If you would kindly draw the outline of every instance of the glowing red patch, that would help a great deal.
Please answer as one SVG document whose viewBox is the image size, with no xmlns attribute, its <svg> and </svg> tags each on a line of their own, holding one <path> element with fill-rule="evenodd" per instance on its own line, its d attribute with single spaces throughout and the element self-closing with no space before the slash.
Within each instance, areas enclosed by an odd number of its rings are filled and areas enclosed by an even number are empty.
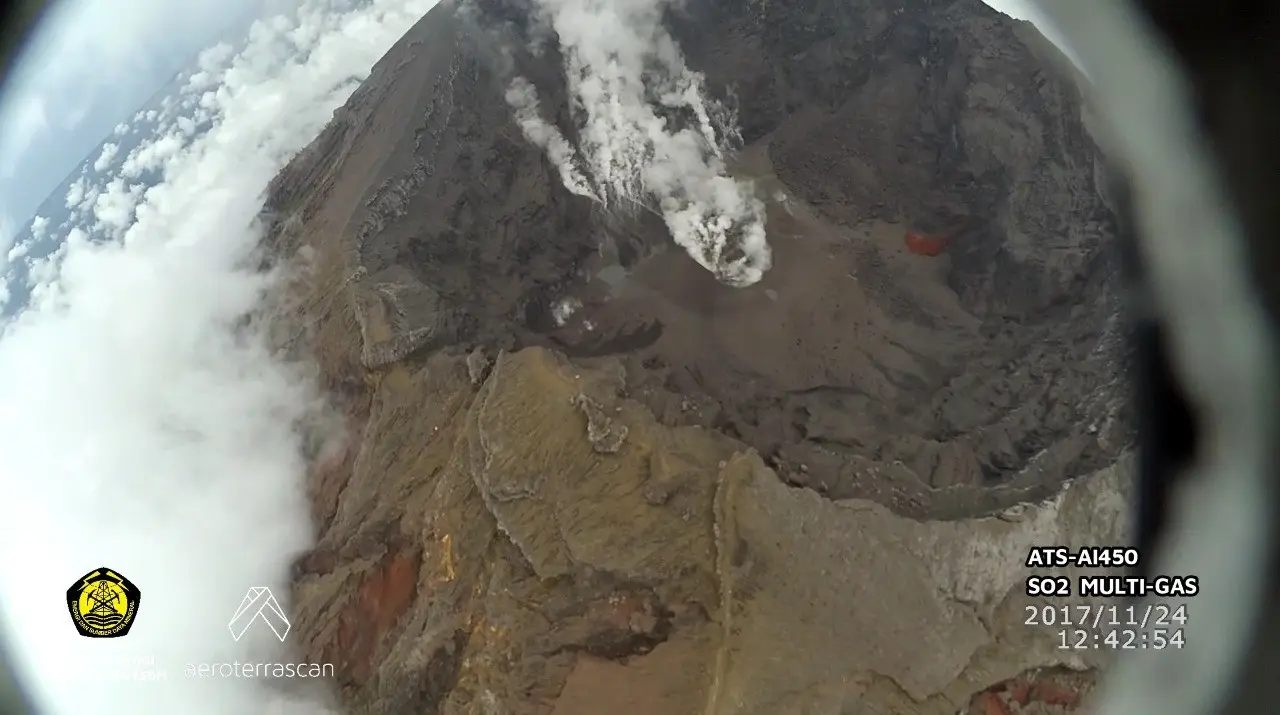
<svg viewBox="0 0 1280 715">
<path fill-rule="evenodd" d="M 904 240 L 907 249 L 912 253 L 918 255 L 933 257 L 937 256 L 942 253 L 946 245 L 946 239 L 941 237 L 928 236 L 913 232 L 906 232 Z"/>
</svg>

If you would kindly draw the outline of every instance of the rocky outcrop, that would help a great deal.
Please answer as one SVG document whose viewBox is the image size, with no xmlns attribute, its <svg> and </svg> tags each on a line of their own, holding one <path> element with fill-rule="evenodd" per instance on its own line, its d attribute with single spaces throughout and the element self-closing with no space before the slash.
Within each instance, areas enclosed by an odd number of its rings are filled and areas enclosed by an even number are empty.
<svg viewBox="0 0 1280 715">
<path fill-rule="evenodd" d="M 521 33 L 522 0 L 485 0 L 461 12 L 447 3 L 431 13 L 379 67 L 326 133 L 276 180 L 273 206 L 279 216 L 304 217 L 340 244 L 368 370 L 450 345 L 495 350 L 542 344 L 579 359 L 624 355 L 632 391 L 665 423 L 709 426 L 753 446 L 789 480 L 833 497 L 873 498 L 907 514 L 948 518 L 1048 496 L 1060 482 L 1105 467 L 1130 441 L 1116 383 L 1118 355 L 1113 265 L 1104 240 L 1111 226 L 1097 150 L 1083 126 L 1075 85 L 1037 57 L 1041 45 L 979 3 L 918 1 L 884 11 L 846 2 L 686 4 L 668 23 L 714 91 L 735 98 L 743 145 L 733 170 L 765 196 L 776 264 L 760 283 L 745 289 L 728 289 L 672 247 L 661 222 L 649 214 L 615 215 L 564 188 L 558 171 L 521 135 L 503 93 L 516 72 L 537 84 L 544 107 L 568 106 L 557 52 L 531 53 Z M 947 235 L 947 249 L 938 258 L 913 254 L 902 239 L 915 230 Z M 556 119 L 572 134 L 568 114 L 546 110 Z"/>
<path fill-rule="evenodd" d="M 1058 650 L 1054 633 L 1024 626 L 1023 561 L 1030 545 L 1112 543 L 1124 539 L 1129 440 L 1118 381 L 1111 263 L 1104 246 L 1111 218 L 1074 86 L 1041 61 L 1020 30 L 974 1 L 913 0 L 893 8 L 858 2 L 689 2 L 665 20 L 713 92 L 735 97 L 742 142 L 731 169 L 765 200 L 775 265 L 755 286 L 729 289 L 671 244 L 660 219 L 607 211 L 573 191 L 515 123 L 503 92 L 517 73 L 537 86 L 546 117 L 574 136 L 558 52 L 530 50 L 528 7 L 517 0 L 439 5 L 392 50 L 322 136 L 272 183 L 271 210 L 283 219 L 272 240 L 280 253 L 306 249 L 312 267 L 298 295 L 301 337 L 348 415 L 346 435 L 318 453 L 311 484 L 320 543 L 297 564 L 294 625 L 306 656 L 335 663 L 351 712 L 724 715 L 830 712 L 1033 712 L 1076 707 L 1100 663 L 1093 652 Z M 948 237 L 941 256 L 918 255 L 904 244 L 908 230 Z"/>
<path fill-rule="evenodd" d="M 417 367 L 395 367 L 375 390 L 368 437 L 339 498 L 319 547 L 299 568 L 296 627 L 313 657 L 336 663 L 349 699 L 375 712 L 512 713 L 593 713 L 605 706 L 628 713 L 892 712 L 955 713 L 976 693 L 1043 668 L 1090 669 L 1101 664 L 1094 651 L 1059 651 L 1054 629 L 1025 626 L 1023 590 L 1025 553 L 1031 545 L 1123 541 L 1127 462 L 1072 483 L 1053 500 L 1002 515 L 964 521 L 920 522 L 866 501 L 832 501 L 783 483 L 752 450 L 702 427 L 669 428 L 659 424 L 641 403 L 617 395 L 626 378 L 619 362 L 584 370 L 541 348 L 500 355 L 483 383 L 473 387 L 463 357 L 440 355 Z M 585 397 L 629 436 L 615 451 L 602 453 L 590 440 L 590 422 L 578 407 Z"/>
</svg>

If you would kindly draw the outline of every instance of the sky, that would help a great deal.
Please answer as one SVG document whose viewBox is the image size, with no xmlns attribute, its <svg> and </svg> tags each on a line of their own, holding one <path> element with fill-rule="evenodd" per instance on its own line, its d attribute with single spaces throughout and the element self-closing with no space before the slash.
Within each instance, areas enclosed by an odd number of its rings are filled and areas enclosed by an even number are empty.
<svg viewBox="0 0 1280 715">
<path fill-rule="evenodd" d="M 7 237 L 15 226 L 25 222 L 44 198 L 119 122 L 141 105 L 200 50 L 214 41 L 223 30 L 242 18 L 255 16 L 263 9 L 265 0 L 69 0 L 51 5 L 50 16 L 32 38 L 0 105 L 0 237 Z"/>
<path fill-rule="evenodd" d="M 11 509 L 0 523 L 0 613 L 25 677 L 48 715 L 82 713 L 85 688 L 93 688 L 94 706 L 145 715 L 314 715 L 331 712 L 323 683 L 286 698 L 246 678 L 187 678 L 187 667 L 237 662 L 284 662 L 297 656 L 267 630 L 232 639 L 227 623 L 250 588 L 270 587 L 287 611 L 288 566 L 314 539 L 304 492 L 303 438 L 341 439 L 343 430 L 304 363 L 289 363 L 269 349 L 256 316 L 282 275 L 309 270 L 305 262 L 256 271 L 262 191 L 288 158 L 314 138 L 377 61 L 437 0 L 272 0 L 73 0 L 29 49 L 29 60 L 0 103 L 0 224 L 24 225 L 40 202 L 105 137 L 109 141 L 61 198 L 70 223 L 36 216 L 31 239 L 0 252 L 0 267 L 22 263 L 22 290 L 31 297 L 25 310 L 0 327 L 0 486 Z M 724 171 L 711 134 L 733 131 L 703 99 L 677 52 L 651 22 L 655 0 L 627 0 L 632 16 L 576 16 L 572 0 L 539 0 L 549 19 L 566 38 L 568 67 L 592 125 L 576 165 L 537 114 L 536 86 L 514 82 L 507 98 L 527 137 L 561 162 L 567 184 L 577 164 L 593 172 L 593 187 L 578 186 L 602 203 L 636 202 L 640 182 L 655 195 L 673 236 L 727 282 L 749 282 L 768 266 L 767 244 L 751 242 L 759 208 Z M 89 640 L 73 632 L 64 598 L 69 585 L 100 566 L 119 571 L 145 594 L 128 638 Z M 701 120 L 689 134 L 658 132 L 632 77 L 612 70 L 650 66 L 664 66 L 663 85 Z M 259 16 L 242 51 L 212 42 L 237 12 Z M 134 110 L 199 54 L 167 107 L 147 118 Z M 58 246 L 50 256 L 31 260 L 34 239 Z M 741 251 L 725 251 L 728 233 L 748 238 Z M 590 107 L 591 100 L 628 108 L 624 115 Z M 600 71 L 612 51 L 631 64 Z M 644 159 L 655 145 L 672 159 L 664 163 Z M 598 144 L 610 137 L 627 139 L 623 151 Z M 597 27 L 616 22 L 605 44 Z"/>
</svg>

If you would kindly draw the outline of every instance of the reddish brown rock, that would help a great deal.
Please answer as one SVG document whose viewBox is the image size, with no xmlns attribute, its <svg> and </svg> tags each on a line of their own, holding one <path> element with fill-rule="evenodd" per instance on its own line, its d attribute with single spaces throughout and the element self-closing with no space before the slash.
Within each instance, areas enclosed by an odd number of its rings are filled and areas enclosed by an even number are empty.
<svg viewBox="0 0 1280 715">
<path fill-rule="evenodd" d="M 1060 669 L 1031 671 L 995 685 L 974 697 L 967 711 L 967 715 L 1058 715 L 1072 712 L 1080 708 L 1086 695 L 1092 691 L 1097 683 L 1097 670 L 1075 671 Z"/>
<path fill-rule="evenodd" d="M 419 549 L 395 543 L 371 569 L 356 577 L 359 582 L 344 605 L 336 611 L 338 622 L 335 637 L 327 644 L 321 646 L 324 662 L 333 663 L 340 679 L 347 683 L 363 684 L 375 669 L 379 646 L 412 604 L 416 596 L 421 556 Z"/>
<path fill-rule="evenodd" d="M 1043 680 L 1035 683 L 1032 688 L 1031 696 L 1032 700 L 1052 706 L 1057 706 L 1072 710 L 1079 705 L 1080 693 L 1071 686 L 1051 680 Z"/>
<path fill-rule="evenodd" d="M 980 711 L 980 715 L 1010 715 L 1009 711 L 998 695 L 993 692 L 986 692 L 979 697 Z"/>
<path fill-rule="evenodd" d="M 1030 699 L 1030 684 L 1022 679 L 1018 679 L 1011 684 L 1009 690 L 1009 696 L 1012 701 L 1019 705 L 1026 705 Z"/>
<path fill-rule="evenodd" d="M 944 237 L 926 235 L 914 232 L 906 232 L 904 242 L 908 250 L 913 254 L 930 257 L 935 257 L 941 254 L 945 248 L 947 243 Z"/>
</svg>

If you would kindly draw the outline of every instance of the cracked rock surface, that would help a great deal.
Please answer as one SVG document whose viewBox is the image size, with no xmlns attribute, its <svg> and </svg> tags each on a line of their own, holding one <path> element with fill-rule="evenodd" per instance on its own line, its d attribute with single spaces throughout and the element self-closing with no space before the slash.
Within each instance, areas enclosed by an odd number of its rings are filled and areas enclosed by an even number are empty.
<svg viewBox="0 0 1280 715">
<path fill-rule="evenodd" d="M 1023 562 L 1030 545 L 1115 543 L 1125 540 L 1130 438 L 1118 376 L 1113 264 L 1106 247 L 1113 220 L 1074 84 L 1048 64 L 1044 40 L 975 1 L 909 0 L 892 8 L 864 0 L 688 1 L 666 21 L 711 90 L 736 97 L 743 142 L 732 169 L 766 195 L 774 266 L 756 286 L 728 289 L 674 248 L 660 221 L 609 217 L 562 187 L 558 173 L 516 127 L 503 93 L 513 70 L 537 83 L 543 107 L 568 106 L 557 52 L 528 53 L 518 0 L 479 0 L 467 10 L 442 2 L 390 51 L 321 136 L 273 181 L 268 203 L 293 228 L 273 234 L 273 248 L 286 257 L 306 246 L 312 269 L 297 290 L 302 339 L 347 417 L 346 432 L 312 466 L 309 489 L 320 542 L 296 564 L 293 626 L 306 658 L 336 664 L 344 705 L 354 714 L 761 715 L 832 713 L 1062 712 L 1080 705 L 1101 662 L 1094 651 L 1058 651 L 1054 632 L 1024 627 Z M 904 231 L 947 234 L 947 250 L 936 259 L 907 252 Z"/>
<path fill-rule="evenodd" d="M 665 427 L 637 400 L 610 398 L 618 372 L 580 369 L 550 350 L 532 348 L 501 355 L 483 385 L 472 387 L 464 356 L 437 355 L 419 365 L 394 367 L 367 399 L 365 440 L 332 489 L 340 492 L 318 548 L 298 565 L 295 626 L 309 656 L 337 663 L 348 701 L 357 712 L 534 713 L 713 713 L 717 715 L 828 712 L 956 713 L 976 694 L 1048 668 L 1088 671 L 1103 664 L 1095 651 L 1059 651 L 1054 629 L 1024 626 L 1024 605 L 1045 603 L 1022 596 L 1025 554 L 1031 545 L 1122 541 L 1129 461 L 1073 482 L 1054 498 L 1009 516 L 920 522 L 866 500 L 833 501 L 783 483 L 753 450 L 703 427 Z M 613 453 L 600 453 L 581 428 L 580 394 L 614 405 L 613 421 L 628 427 L 628 439 Z"/>
</svg>

